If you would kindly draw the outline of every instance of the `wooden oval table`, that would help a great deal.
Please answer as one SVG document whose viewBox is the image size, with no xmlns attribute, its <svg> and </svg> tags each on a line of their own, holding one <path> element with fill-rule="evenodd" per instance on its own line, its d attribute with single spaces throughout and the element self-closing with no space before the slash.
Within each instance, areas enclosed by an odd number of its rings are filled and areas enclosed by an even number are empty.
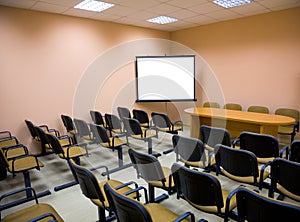
<svg viewBox="0 0 300 222">
<path fill-rule="evenodd" d="M 203 125 L 226 128 L 229 132 L 232 137 L 238 137 L 242 131 L 246 131 L 272 135 L 272 136 L 277 137 L 278 133 L 278 125 L 289 125 L 294 124 L 295 120 L 294 118 L 279 115 L 258 113 L 224 109 L 199 107 L 201 108 L 190 108 L 183 110 L 190 115 L 190 136 L 196 138 L 200 138 L 200 126 Z"/>
</svg>

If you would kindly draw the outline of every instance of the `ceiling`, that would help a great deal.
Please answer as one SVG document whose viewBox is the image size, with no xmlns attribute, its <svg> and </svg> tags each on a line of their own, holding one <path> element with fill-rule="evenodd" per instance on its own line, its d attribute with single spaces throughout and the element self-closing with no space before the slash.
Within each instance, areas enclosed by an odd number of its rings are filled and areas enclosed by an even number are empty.
<svg viewBox="0 0 300 222">
<path fill-rule="evenodd" d="M 253 3 L 228 9 L 226 9 L 213 3 L 212 0 L 103 0 L 106 2 L 115 4 L 115 6 L 103 12 L 91 12 L 73 8 L 73 6 L 82 1 L 80 0 L 0 0 L 0 5 L 46 12 L 72 16 L 82 17 L 97 20 L 107 21 L 150 28 L 167 31 L 174 31 L 193 27 L 228 20 L 276 11 L 300 6 L 300 0 L 254 0 Z M 162 25 L 151 23 L 145 20 L 156 17 L 161 15 L 172 17 L 178 19 L 178 21 L 170 24 Z"/>
</svg>

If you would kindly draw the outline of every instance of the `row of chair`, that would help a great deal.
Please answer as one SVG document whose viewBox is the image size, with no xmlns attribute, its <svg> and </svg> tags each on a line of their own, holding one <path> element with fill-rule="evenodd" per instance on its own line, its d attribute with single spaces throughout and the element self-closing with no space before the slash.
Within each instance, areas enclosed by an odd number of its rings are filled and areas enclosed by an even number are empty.
<svg viewBox="0 0 300 222">
<path fill-rule="evenodd" d="M 278 133 L 278 134 L 285 135 L 290 135 L 291 137 L 291 142 L 293 141 L 295 136 L 298 131 L 299 133 L 299 124 L 300 114 L 299 110 L 294 109 L 290 108 L 279 108 L 275 110 L 274 114 L 279 115 L 281 115 L 291 117 L 295 119 L 295 123 L 294 125 L 286 126 L 279 126 Z M 247 109 L 248 112 L 253 112 L 269 114 L 270 113 L 269 108 L 265 106 L 261 106 L 253 105 L 254 106 L 249 106 Z M 224 109 L 237 110 L 242 111 L 242 107 L 240 104 L 232 103 L 228 103 L 223 106 Z M 203 107 L 218 108 L 220 108 L 220 104 L 217 102 L 204 102 Z"/>
</svg>

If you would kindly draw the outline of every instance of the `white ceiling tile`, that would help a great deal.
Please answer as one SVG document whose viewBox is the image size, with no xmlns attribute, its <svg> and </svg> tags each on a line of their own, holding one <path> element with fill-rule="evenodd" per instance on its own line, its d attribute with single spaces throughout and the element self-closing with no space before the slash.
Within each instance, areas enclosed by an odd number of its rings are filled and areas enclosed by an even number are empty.
<svg viewBox="0 0 300 222">
<path fill-rule="evenodd" d="M 226 20 L 238 18 L 251 15 L 260 14 L 300 6 L 300 0 L 255 0 L 253 3 L 233 8 L 227 9 L 213 3 L 212 0 L 104 0 L 105 2 L 114 3 L 115 6 L 101 13 L 92 12 L 73 8 L 77 3 L 81 2 L 81 0 L 0 0 L 0 5 L 8 6 L 12 7 L 30 9 L 39 11 L 43 11 L 67 15 L 87 18 L 108 21 L 115 21 L 119 23 L 129 24 L 152 28 L 166 31 L 182 29 L 186 27 L 190 27 L 194 24 L 202 25 L 216 22 Z M 169 16 L 180 19 L 177 23 L 172 23 L 169 25 L 157 25 L 145 21 L 146 19 L 156 17 L 161 15 Z"/>
<path fill-rule="evenodd" d="M 172 1 L 168 1 L 168 4 L 183 8 L 188 8 L 196 5 L 203 4 L 208 2 L 208 0 L 170 0 Z"/>
<path fill-rule="evenodd" d="M 169 13 L 170 13 L 180 10 L 180 8 L 167 4 L 163 3 L 158 5 L 157 5 L 153 7 L 147 8 L 146 10 L 150 12 L 154 12 L 158 14 L 165 15 Z"/>
<path fill-rule="evenodd" d="M 33 0 L 0 0 L 0 5 L 14 7 L 29 9 L 30 8 L 37 2 Z"/>
<path fill-rule="evenodd" d="M 67 10 L 68 8 L 69 7 L 58 5 L 50 4 L 42 2 L 37 2 L 31 9 L 33 10 L 44 11 L 52 13 L 61 13 Z"/>
</svg>

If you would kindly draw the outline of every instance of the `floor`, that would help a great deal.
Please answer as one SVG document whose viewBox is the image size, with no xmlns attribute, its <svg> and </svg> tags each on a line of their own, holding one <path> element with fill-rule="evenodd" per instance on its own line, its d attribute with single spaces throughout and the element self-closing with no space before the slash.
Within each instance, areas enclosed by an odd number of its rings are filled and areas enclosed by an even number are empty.
<svg viewBox="0 0 300 222">
<path fill-rule="evenodd" d="M 50 189 L 51 195 L 40 198 L 39 201 L 45 203 L 51 203 L 65 221 L 98 221 L 97 207 L 82 195 L 79 185 L 77 185 L 55 192 L 54 187 L 74 180 L 66 161 L 61 159 L 54 154 L 50 155 L 38 158 L 46 165 L 39 171 L 33 169 L 30 173 L 33 188 L 38 192 Z M 118 165 L 117 158 L 117 152 L 113 152 L 98 145 L 93 144 L 88 147 L 89 156 L 81 158 L 81 164 L 89 168 L 101 165 L 106 165 L 110 170 Z M 220 217 L 197 210 L 191 206 L 186 201 L 177 199 L 176 194 L 171 196 L 160 203 L 177 214 L 182 214 L 188 211 L 193 212 L 197 220 L 202 218 L 212 222 L 224 221 Z M 14 179 L 10 173 L 5 180 L 0 181 L 0 195 L 24 186 L 24 182 L 22 174 L 17 175 Z M 134 180 L 141 186 L 148 186 L 142 179 L 136 179 L 136 173 L 132 166 L 111 174 L 111 178 L 126 182 Z M 153 151 L 160 152 L 172 148 L 171 139 L 172 135 L 163 133 L 159 133 L 159 138 L 153 140 Z M 147 152 L 147 143 L 129 138 L 129 146 L 141 152 Z M 172 151 L 171 153 L 159 157 L 160 162 L 164 166 L 170 167 L 175 161 L 175 155 Z M 232 190 L 240 184 L 222 176 L 219 176 L 223 189 Z M 27 205 L 27 203 L 16 207 L 8 209 L 2 212 L 2 217 L 7 214 Z M 127 151 L 128 147 L 124 147 L 124 163 L 131 163 Z M 105 177 L 101 176 L 101 170 L 95 170 L 94 172 L 99 180 L 105 180 Z M 184 131 L 179 133 L 181 136 L 189 136 L 189 128 L 185 127 Z M 156 194 L 158 195 L 165 192 L 156 188 Z M 267 190 L 263 189 L 260 193 L 267 194 Z M 255 186 L 245 185 L 248 187 L 257 189 Z M 287 201 L 295 202 L 287 198 Z M 5 201 L 0 202 L 5 204 Z"/>
</svg>

